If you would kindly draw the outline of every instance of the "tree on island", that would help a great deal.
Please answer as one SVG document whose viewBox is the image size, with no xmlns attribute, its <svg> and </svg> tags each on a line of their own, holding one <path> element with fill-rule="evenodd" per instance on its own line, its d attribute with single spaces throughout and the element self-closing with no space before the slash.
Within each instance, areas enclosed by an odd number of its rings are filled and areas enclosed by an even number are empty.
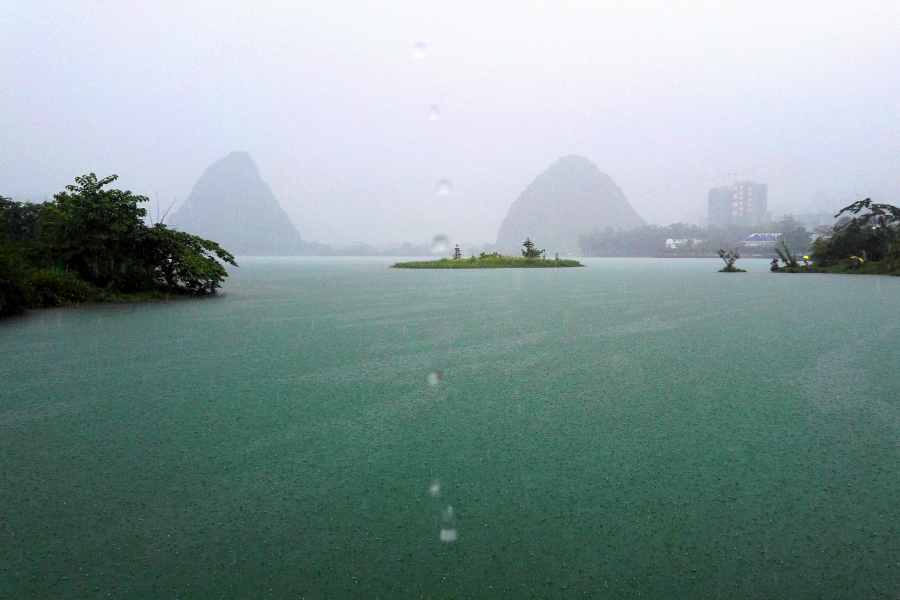
<svg viewBox="0 0 900 600">
<path fill-rule="evenodd" d="M 775 247 L 775 252 L 784 264 L 784 268 L 789 269 L 799 269 L 800 267 L 796 257 L 794 253 L 792 253 L 784 239 L 781 242 L 782 248 Z M 775 271 L 779 269 L 777 265 L 778 260 L 776 258 L 773 262 L 774 268 L 771 270 Z"/>
<path fill-rule="evenodd" d="M 453 259 L 462 259 L 460 246 L 457 243 L 454 248 Z"/>
<path fill-rule="evenodd" d="M 114 175 L 101 179 L 92 173 L 76 178 L 76 183 L 54 197 L 53 201 L 40 204 L 21 203 L 0 197 L 0 314 L 17 313 L 26 308 L 95 300 L 125 299 L 173 293 L 214 294 L 227 275 L 222 262 L 237 266 L 232 255 L 212 241 L 169 228 L 161 222 L 149 225 L 145 222 L 147 211 L 137 205 L 150 200 L 127 191 L 103 188 L 118 178 Z"/>
<path fill-rule="evenodd" d="M 737 249 L 730 250 L 726 252 L 724 249 L 718 249 L 717 254 L 726 262 L 726 266 L 718 272 L 746 272 L 745 270 L 737 268 L 734 265 L 736 261 L 741 257 Z"/>
<path fill-rule="evenodd" d="M 529 239 L 531 238 L 526 238 L 522 245 L 523 245 L 522 256 L 526 258 L 540 258 L 544 254 L 545 250 L 541 249 L 542 250 L 537 249 L 534 243 Z"/>
</svg>

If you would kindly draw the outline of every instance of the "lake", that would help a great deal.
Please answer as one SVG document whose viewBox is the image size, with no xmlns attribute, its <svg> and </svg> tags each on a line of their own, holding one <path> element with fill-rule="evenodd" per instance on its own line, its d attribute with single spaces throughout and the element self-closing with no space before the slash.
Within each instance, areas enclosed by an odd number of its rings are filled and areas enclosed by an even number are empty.
<svg viewBox="0 0 900 600">
<path fill-rule="evenodd" d="M 80 306 L 40 311 L 0 322 L 0 598 L 446 598 L 697 597 L 896 598 L 900 590 L 900 278 L 770 273 L 767 261 L 742 259 L 746 274 L 717 274 L 721 260 L 587 259 L 581 269 L 392 271 L 389 258 L 242 258 L 218 297 L 151 303 Z"/>
</svg>

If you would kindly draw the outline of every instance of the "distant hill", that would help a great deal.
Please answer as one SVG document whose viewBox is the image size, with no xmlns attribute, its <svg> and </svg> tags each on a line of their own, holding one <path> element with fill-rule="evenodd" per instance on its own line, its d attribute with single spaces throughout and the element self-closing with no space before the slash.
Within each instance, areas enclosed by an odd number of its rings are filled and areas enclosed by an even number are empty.
<svg viewBox="0 0 900 600">
<path fill-rule="evenodd" d="M 169 220 L 170 226 L 215 241 L 234 255 L 258 255 L 265 256 L 306 254 L 308 248 L 288 216 L 278 203 L 270 188 L 261 178 L 255 163 L 247 152 L 233 152 L 208 167 L 198 181 L 184 204 Z"/>
<path fill-rule="evenodd" d="M 512 205 L 500 228 L 496 247 L 500 252 L 517 253 L 526 237 L 530 237 L 539 248 L 546 249 L 548 254 L 579 254 L 578 238 L 580 233 L 608 228 L 629 229 L 647 224 L 629 204 L 620 187 L 587 158 L 576 155 L 569 155 L 560 158 L 526 188 Z"/>
</svg>

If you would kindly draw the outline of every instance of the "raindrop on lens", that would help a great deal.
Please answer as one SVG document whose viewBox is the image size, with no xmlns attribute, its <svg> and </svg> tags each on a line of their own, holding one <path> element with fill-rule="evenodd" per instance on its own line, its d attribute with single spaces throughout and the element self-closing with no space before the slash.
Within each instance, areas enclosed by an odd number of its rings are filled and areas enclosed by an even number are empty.
<svg viewBox="0 0 900 600">
<path fill-rule="evenodd" d="M 455 525 L 454 512 L 452 506 L 448 506 L 441 514 L 440 541 L 445 542 L 454 542 L 457 538 L 457 531 Z"/>
<path fill-rule="evenodd" d="M 443 179 L 438 182 L 437 187 L 437 194 L 444 197 L 449 196 L 451 191 L 451 182 L 447 179 Z"/>
<path fill-rule="evenodd" d="M 429 373 L 427 379 L 428 385 L 433 387 L 438 385 L 443 379 L 443 371 L 439 370 L 434 372 Z"/>
<path fill-rule="evenodd" d="M 429 489 L 429 493 L 433 496 L 435 496 L 439 494 L 440 490 L 440 482 L 436 480 L 430 484 Z"/>
<path fill-rule="evenodd" d="M 413 57 L 418 60 L 424 58 L 426 54 L 427 45 L 423 42 L 419 42 L 414 45 L 413 53 Z"/>
<path fill-rule="evenodd" d="M 436 105 L 432 105 L 430 109 L 429 120 L 432 121 L 436 121 L 438 120 L 440 116 L 439 111 L 439 107 Z"/>
<path fill-rule="evenodd" d="M 447 237 L 442 235 L 438 235 L 433 239 L 432 246 L 432 253 L 446 253 L 449 248 L 449 241 Z"/>
</svg>

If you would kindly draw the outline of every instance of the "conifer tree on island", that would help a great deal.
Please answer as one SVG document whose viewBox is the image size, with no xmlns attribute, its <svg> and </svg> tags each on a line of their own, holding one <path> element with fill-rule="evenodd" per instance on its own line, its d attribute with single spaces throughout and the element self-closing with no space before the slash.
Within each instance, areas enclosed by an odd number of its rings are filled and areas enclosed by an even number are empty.
<svg viewBox="0 0 900 600">
<path fill-rule="evenodd" d="M 542 249 L 538 250 L 535 245 L 530 239 L 531 238 L 526 238 L 522 245 L 523 245 L 522 256 L 526 258 L 540 258 L 546 250 Z"/>
</svg>

